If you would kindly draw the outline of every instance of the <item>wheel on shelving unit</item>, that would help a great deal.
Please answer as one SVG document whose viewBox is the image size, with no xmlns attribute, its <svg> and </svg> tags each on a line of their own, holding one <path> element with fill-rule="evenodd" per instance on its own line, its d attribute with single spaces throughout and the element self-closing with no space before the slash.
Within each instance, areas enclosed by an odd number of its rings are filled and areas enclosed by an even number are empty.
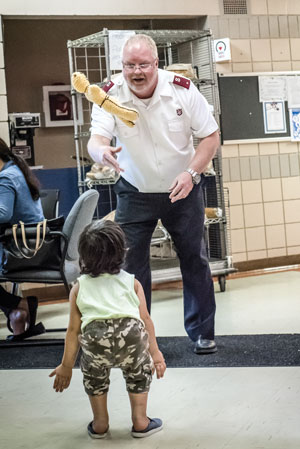
<svg viewBox="0 0 300 449">
<path fill-rule="evenodd" d="M 222 275 L 218 277 L 218 280 L 220 287 L 221 292 L 224 292 L 226 289 L 226 276 L 224 275 Z"/>
</svg>

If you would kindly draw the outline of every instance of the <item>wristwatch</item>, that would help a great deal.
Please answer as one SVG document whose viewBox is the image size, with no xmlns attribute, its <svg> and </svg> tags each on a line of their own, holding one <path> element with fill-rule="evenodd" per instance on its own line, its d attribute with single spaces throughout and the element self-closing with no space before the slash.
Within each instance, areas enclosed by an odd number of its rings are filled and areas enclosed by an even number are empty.
<svg viewBox="0 0 300 449">
<path fill-rule="evenodd" d="M 192 177 L 192 180 L 193 184 L 197 184 L 196 185 L 200 183 L 201 179 L 201 175 L 197 172 L 194 170 L 190 168 L 189 168 L 184 171 L 188 172 Z"/>
</svg>

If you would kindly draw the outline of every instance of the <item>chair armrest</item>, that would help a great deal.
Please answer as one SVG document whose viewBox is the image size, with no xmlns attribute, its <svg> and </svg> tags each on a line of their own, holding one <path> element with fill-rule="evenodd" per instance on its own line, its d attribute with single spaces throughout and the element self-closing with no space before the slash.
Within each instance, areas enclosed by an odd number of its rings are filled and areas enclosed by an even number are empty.
<svg viewBox="0 0 300 449">
<path fill-rule="evenodd" d="M 68 247 L 69 241 L 68 237 L 61 231 L 49 231 L 47 235 L 51 236 L 60 236 L 62 241 L 61 247 L 62 255 L 62 266 L 64 263 Z"/>
</svg>

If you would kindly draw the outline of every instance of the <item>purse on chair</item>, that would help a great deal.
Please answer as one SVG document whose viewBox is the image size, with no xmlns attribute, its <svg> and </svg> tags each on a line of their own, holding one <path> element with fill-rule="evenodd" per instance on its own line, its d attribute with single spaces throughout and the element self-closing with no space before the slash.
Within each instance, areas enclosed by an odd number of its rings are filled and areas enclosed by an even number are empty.
<svg viewBox="0 0 300 449">
<path fill-rule="evenodd" d="M 64 223 L 64 217 L 61 216 L 56 218 L 36 223 L 29 224 L 25 224 L 21 221 L 10 228 L 5 229 L 4 233 L 0 237 L 3 246 L 2 269 L 2 273 L 7 274 L 34 269 L 39 270 L 59 270 L 61 261 L 62 251 L 61 252 L 62 235 L 61 231 Z"/>
</svg>

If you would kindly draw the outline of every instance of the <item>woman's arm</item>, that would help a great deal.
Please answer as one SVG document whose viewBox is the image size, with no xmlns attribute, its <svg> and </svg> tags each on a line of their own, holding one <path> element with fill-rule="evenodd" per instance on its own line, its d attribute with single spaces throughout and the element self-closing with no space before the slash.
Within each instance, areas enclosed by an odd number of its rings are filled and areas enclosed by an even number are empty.
<svg viewBox="0 0 300 449">
<path fill-rule="evenodd" d="M 70 293 L 70 316 L 65 342 L 64 352 L 61 364 L 57 367 L 55 369 L 49 376 L 50 377 L 56 376 L 54 382 L 53 387 L 57 392 L 61 392 L 69 386 L 72 375 L 72 370 L 76 361 L 79 348 L 79 344 L 78 337 L 81 332 L 81 315 L 77 306 L 76 301 L 79 288 L 78 282 L 72 289 Z"/>
<path fill-rule="evenodd" d="M 137 295 L 140 301 L 139 312 L 140 312 L 140 316 L 144 323 L 149 336 L 149 351 L 153 360 L 157 376 L 158 379 L 163 377 L 164 373 L 166 369 L 166 364 L 163 355 L 159 349 L 155 335 L 155 331 L 153 322 L 148 312 L 144 293 L 143 289 L 139 281 L 135 280 L 134 287 Z"/>
<path fill-rule="evenodd" d="M 8 185 L 1 183 L 0 186 L 0 223 L 9 223 L 13 215 L 14 206 L 15 198 L 15 193 L 14 189 L 12 189 L 10 185 Z"/>
</svg>

